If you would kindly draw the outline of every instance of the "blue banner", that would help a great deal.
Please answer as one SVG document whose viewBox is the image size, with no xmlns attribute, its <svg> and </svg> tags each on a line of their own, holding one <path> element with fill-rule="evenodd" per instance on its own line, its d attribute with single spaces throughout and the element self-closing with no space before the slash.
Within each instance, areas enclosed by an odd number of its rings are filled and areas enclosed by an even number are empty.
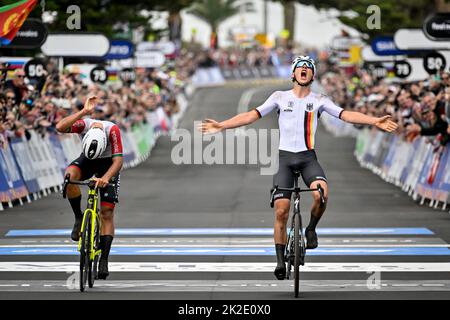
<svg viewBox="0 0 450 320">
<path fill-rule="evenodd" d="M 426 158 L 421 171 L 419 177 L 416 187 L 416 192 L 422 196 L 424 197 L 431 198 L 431 187 L 427 182 L 430 170 L 434 157 L 434 152 L 429 152 Z"/>
<path fill-rule="evenodd" d="M 450 192 L 450 150 L 447 146 L 441 158 L 440 163 L 437 174 L 435 179 L 435 183 L 433 183 L 434 193 L 435 198 L 440 201 L 446 201 Z"/>
<path fill-rule="evenodd" d="M 61 143 L 58 138 L 57 134 L 50 133 L 48 136 L 52 150 L 53 150 L 56 157 L 56 160 L 59 166 L 61 172 L 63 176 L 66 168 L 68 164 L 68 161 L 64 153 Z"/>
<path fill-rule="evenodd" d="M 401 50 L 396 47 L 393 36 L 379 36 L 374 38 L 371 44 L 372 49 L 375 54 L 380 56 L 399 55 L 404 55 L 410 53 L 407 51 Z"/>
<path fill-rule="evenodd" d="M 414 158 L 419 147 L 421 142 L 421 139 L 415 139 L 413 143 L 412 144 L 412 150 L 411 148 L 410 153 L 408 156 L 408 160 L 407 164 L 403 169 L 400 179 L 400 181 L 402 184 L 406 182 L 410 173 L 412 169 L 412 165 L 414 161 Z"/>
<path fill-rule="evenodd" d="M 126 59 L 132 57 L 133 55 L 134 50 L 133 43 L 127 40 L 111 40 L 110 43 L 110 49 L 108 53 L 108 54 L 103 58 L 107 60 L 120 59 Z"/>
<path fill-rule="evenodd" d="M 2 161 L 3 163 L 2 157 L 0 157 L 0 162 L 1 166 L 0 171 L 0 201 L 3 202 L 9 202 L 11 199 L 10 189 L 4 173 L 3 172 L 3 166 Z"/>
<path fill-rule="evenodd" d="M 18 138 L 11 138 L 11 146 L 16 163 L 16 164 L 19 169 L 22 178 L 29 192 L 34 193 L 39 192 L 40 189 L 37 181 L 35 168 L 33 167 L 33 163 L 29 154 L 29 150 L 26 144 L 22 139 Z"/>
<path fill-rule="evenodd" d="M 19 170 L 17 166 L 9 143 L 2 148 L 0 154 L 1 162 L 1 169 L 3 172 L 7 182 L 11 195 L 12 200 L 24 197 L 28 195 L 28 191 L 22 178 Z"/>
<path fill-rule="evenodd" d="M 398 137 L 394 135 L 393 134 L 392 140 L 391 138 L 389 149 L 382 165 L 382 169 L 384 173 L 388 173 L 389 170 L 392 165 L 392 162 L 396 153 L 397 149 L 397 143 Z"/>
</svg>

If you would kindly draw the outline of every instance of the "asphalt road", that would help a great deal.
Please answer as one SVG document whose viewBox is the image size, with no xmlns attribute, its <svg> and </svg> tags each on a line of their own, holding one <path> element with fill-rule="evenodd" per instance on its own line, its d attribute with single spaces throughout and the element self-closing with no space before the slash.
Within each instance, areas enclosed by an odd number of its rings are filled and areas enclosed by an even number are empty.
<svg viewBox="0 0 450 320">
<path fill-rule="evenodd" d="M 105 281 L 97 281 L 94 288 L 85 293 L 78 292 L 76 285 L 77 255 L 75 246 L 68 237 L 74 219 L 68 204 L 58 193 L 0 213 L 0 299 L 247 299 L 264 300 L 293 298 L 293 280 L 277 281 L 272 274 L 275 262 L 271 229 L 274 218 L 268 200 L 272 177 L 261 173 L 259 164 L 244 164 L 174 164 L 172 150 L 179 144 L 168 137 L 161 137 L 147 162 L 122 173 L 120 200 L 116 215 L 117 231 L 110 260 L 111 276 Z M 329 181 L 330 194 L 327 211 L 319 226 L 319 249 L 308 251 L 306 266 L 301 272 L 301 299 L 450 299 L 450 217 L 448 213 L 419 206 L 399 189 L 386 183 L 367 170 L 360 168 L 353 156 L 354 140 L 350 138 L 335 138 L 320 127 L 316 137 L 317 154 Z M 289 87 L 285 85 L 237 85 L 197 90 L 180 126 L 193 136 L 194 122 L 206 118 L 223 120 L 246 108 L 258 106 L 276 89 Z M 246 129 L 277 129 L 276 113 L 262 119 Z M 306 195 L 302 204 L 304 220 L 309 221 L 310 197 Z"/>
</svg>

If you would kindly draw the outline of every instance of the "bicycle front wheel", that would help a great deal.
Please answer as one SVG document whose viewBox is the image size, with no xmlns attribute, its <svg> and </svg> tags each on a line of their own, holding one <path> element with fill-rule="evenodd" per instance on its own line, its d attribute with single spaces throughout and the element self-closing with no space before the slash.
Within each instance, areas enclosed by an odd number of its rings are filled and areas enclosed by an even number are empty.
<svg viewBox="0 0 450 320">
<path fill-rule="evenodd" d="M 100 235 L 100 221 L 98 215 L 97 215 L 96 219 L 91 222 L 91 227 L 93 222 L 93 227 L 94 233 L 93 235 L 94 237 L 92 241 L 92 245 L 91 249 L 93 250 L 94 254 L 94 259 L 90 264 L 90 269 L 88 278 L 89 288 L 92 288 L 97 277 L 98 266 L 99 254 L 97 254 L 97 250 L 99 249 Z"/>
<path fill-rule="evenodd" d="M 83 227 L 82 228 L 81 240 L 80 255 L 80 278 L 79 276 L 80 284 L 80 291 L 83 292 L 85 291 L 86 285 L 89 275 L 91 267 L 90 258 L 90 232 L 91 228 L 90 217 L 91 216 L 90 212 L 86 212 L 85 214 Z"/>
<path fill-rule="evenodd" d="M 300 240 L 301 242 L 301 223 L 300 218 L 301 220 L 300 214 L 294 214 L 294 218 L 293 216 L 294 222 L 294 290 L 295 298 L 297 298 L 299 294 L 299 271 L 301 256 L 302 252 L 301 251 Z"/>
</svg>

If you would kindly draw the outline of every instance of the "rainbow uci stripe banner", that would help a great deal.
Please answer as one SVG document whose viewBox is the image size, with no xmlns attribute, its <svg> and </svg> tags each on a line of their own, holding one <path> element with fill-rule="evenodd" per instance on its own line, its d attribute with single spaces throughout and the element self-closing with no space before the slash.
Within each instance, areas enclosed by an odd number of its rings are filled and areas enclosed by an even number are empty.
<svg viewBox="0 0 450 320">
<path fill-rule="evenodd" d="M 0 7 L 0 45 L 8 45 L 12 41 L 19 30 L 30 13 L 36 5 L 38 1 L 36 0 L 23 0 L 12 4 Z"/>
</svg>

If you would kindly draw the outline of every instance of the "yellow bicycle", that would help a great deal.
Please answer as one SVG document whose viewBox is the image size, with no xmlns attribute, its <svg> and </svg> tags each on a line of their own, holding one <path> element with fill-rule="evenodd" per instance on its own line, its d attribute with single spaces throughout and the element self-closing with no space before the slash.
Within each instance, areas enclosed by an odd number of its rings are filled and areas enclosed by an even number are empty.
<svg viewBox="0 0 450 320">
<path fill-rule="evenodd" d="M 99 247 L 100 242 L 101 220 L 99 214 L 99 197 L 98 188 L 94 188 L 96 183 L 94 180 L 80 181 L 71 181 L 69 173 L 65 177 L 63 187 L 63 197 L 66 198 L 66 189 L 69 184 L 89 186 L 88 192 L 87 207 L 83 215 L 81 231 L 81 236 L 78 243 L 78 250 L 80 253 L 80 275 L 79 279 L 80 291 L 84 293 L 86 286 L 87 281 L 90 289 L 92 288 L 97 277 L 98 269 L 98 261 L 101 254 L 101 250 Z"/>
</svg>

